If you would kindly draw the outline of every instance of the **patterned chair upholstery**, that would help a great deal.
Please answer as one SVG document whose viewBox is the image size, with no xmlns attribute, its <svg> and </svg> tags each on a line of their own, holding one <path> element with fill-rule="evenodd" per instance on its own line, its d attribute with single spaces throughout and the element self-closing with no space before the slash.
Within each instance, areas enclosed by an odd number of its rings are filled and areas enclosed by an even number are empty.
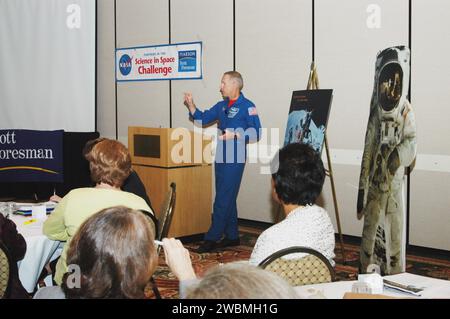
<svg viewBox="0 0 450 319">
<path fill-rule="evenodd" d="M 262 268 L 274 272 L 284 279 L 293 286 L 300 286 L 304 285 L 331 282 L 335 280 L 335 271 L 328 259 L 319 252 L 313 249 L 305 247 L 296 246 L 280 250 L 267 257 L 258 265 Z M 290 254 L 296 254 L 299 253 L 306 253 L 306 256 L 299 258 L 292 258 L 288 259 L 284 257 Z"/>
<path fill-rule="evenodd" d="M 10 265 L 11 261 L 8 250 L 7 249 L 1 241 L 0 242 L 0 299 L 8 297 L 9 287 L 11 275 L 11 269 Z"/>
</svg>

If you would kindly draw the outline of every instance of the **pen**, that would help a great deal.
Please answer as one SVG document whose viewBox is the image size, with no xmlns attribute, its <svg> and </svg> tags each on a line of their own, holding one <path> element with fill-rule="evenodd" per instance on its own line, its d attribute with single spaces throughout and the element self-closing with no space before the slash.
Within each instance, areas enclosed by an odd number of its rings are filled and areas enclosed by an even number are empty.
<svg viewBox="0 0 450 319">
<path fill-rule="evenodd" d="M 155 244 L 160 245 L 158 246 L 163 246 L 163 242 L 158 240 L 154 240 Z"/>
</svg>

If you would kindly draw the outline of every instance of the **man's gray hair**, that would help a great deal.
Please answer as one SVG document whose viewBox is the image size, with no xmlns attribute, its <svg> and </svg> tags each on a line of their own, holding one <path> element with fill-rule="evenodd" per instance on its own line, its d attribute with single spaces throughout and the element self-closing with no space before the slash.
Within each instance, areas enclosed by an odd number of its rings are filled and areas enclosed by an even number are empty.
<svg viewBox="0 0 450 319">
<path fill-rule="evenodd" d="M 242 262 L 234 262 L 214 267 L 208 271 L 198 284 L 187 289 L 187 299 L 298 299 L 299 297 L 293 288 L 283 279 L 274 273 L 249 264 L 241 261 Z"/>
<path fill-rule="evenodd" d="M 242 90 L 244 85 L 242 76 L 239 72 L 235 71 L 227 71 L 229 72 L 225 72 L 224 75 L 228 75 L 231 79 L 235 80 L 238 85 L 240 91 Z"/>
</svg>

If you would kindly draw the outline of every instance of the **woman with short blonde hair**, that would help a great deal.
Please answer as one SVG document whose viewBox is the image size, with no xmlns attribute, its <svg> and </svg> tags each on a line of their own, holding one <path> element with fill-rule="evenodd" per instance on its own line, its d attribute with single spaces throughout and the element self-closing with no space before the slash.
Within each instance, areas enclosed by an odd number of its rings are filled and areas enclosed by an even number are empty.
<svg viewBox="0 0 450 319">
<path fill-rule="evenodd" d="M 93 146 L 92 150 L 86 156 L 90 163 L 91 177 L 96 184 L 94 187 L 89 187 L 74 189 L 64 196 L 44 224 L 43 231 L 45 235 L 51 239 L 66 242 L 61 257 L 56 266 L 55 282 L 60 286 L 63 274 L 67 271 L 66 257 L 67 251 L 70 241 L 80 226 L 84 221 L 95 213 L 103 209 L 114 206 L 125 206 L 133 209 L 151 211 L 145 200 L 138 196 L 120 189 L 124 181 L 130 173 L 131 167 L 131 158 L 127 149 L 123 144 L 116 140 L 104 139 Z"/>
<path fill-rule="evenodd" d="M 92 150 L 86 154 L 86 158 L 89 162 L 92 181 L 97 184 L 104 183 L 120 188 L 131 172 L 131 157 L 126 147 L 121 143 L 114 140 L 104 139 L 93 146 Z"/>
</svg>

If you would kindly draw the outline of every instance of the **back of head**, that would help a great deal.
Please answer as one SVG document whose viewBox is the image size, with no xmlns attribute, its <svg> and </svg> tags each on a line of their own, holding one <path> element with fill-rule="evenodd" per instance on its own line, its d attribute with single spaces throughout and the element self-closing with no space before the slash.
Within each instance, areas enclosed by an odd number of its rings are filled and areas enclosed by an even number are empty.
<svg viewBox="0 0 450 319">
<path fill-rule="evenodd" d="M 127 148 L 119 141 L 107 139 L 104 139 L 99 142 L 95 143 L 89 152 L 85 154 L 86 159 L 90 162 L 91 179 L 97 184 L 102 182 L 119 188 L 121 187 L 131 171 L 131 157 Z"/>
<path fill-rule="evenodd" d="M 68 298 L 144 298 L 144 289 L 156 267 L 158 259 L 154 242 L 155 235 L 153 226 L 148 218 L 141 212 L 122 206 L 118 206 L 105 209 L 93 215 L 82 224 L 71 241 L 67 256 L 67 263 L 70 269 L 79 269 L 79 279 L 77 285 L 76 271 L 72 274 L 66 273 L 63 278 L 62 287 Z"/>
<path fill-rule="evenodd" d="M 319 153 L 315 151 L 312 147 L 306 144 L 293 143 L 285 146 L 277 153 L 271 164 L 272 176 L 276 193 L 279 199 L 285 204 L 293 204 L 305 206 L 314 204 L 322 189 L 325 177 L 325 170 Z"/>
<path fill-rule="evenodd" d="M 235 71 L 227 71 L 229 72 L 225 72 L 224 75 L 227 75 L 237 83 L 240 92 L 243 88 L 244 84 L 242 76 L 239 72 Z"/>
<path fill-rule="evenodd" d="M 89 155 L 89 154 L 94 146 L 100 142 L 106 140 L 106 138 L 102 137 L 100 137 L 95 139 L 87 141 L 84 147 L 83 146 L 82 154 L 87 160 Z"/>
<path fill-rule="evenodd" d="M 298 297 L 293 288 L 286 282 L 275 274 L 270 272 L 243 262 L 235 262 L 215 267 L 206 273 L 198 285 L 189 291 L 187 295 L 187 299 L 296 299 Z"/>
</svg>

